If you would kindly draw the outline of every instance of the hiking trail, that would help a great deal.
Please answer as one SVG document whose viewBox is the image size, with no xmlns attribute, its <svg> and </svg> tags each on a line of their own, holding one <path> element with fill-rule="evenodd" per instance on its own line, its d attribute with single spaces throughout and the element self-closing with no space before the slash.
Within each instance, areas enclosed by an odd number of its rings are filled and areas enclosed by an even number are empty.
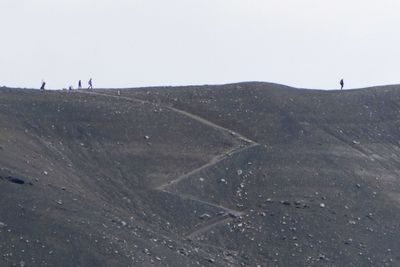
<svg viewBox="0 0 400 267">
<path fill-rule="evenodd" d="M 213 203 L 201 200 L 189 195 L 183 194 L 178 194 L 168 191 L 167 188 L 172 185 L 176 184 L 185 179 L 189 178 L 193 175 L 205 169 L 213 166 L 217 164 L 231 156 L 260 145 L 260 144 L 255 141 L 241 135 L 232 130 L 216 124 L 206 119 L 194 114 L 166 105 L 156 104 L 162 106 L 162 107 L 182 115 L 220 131 L 227 133 L 236 138 L 237 145 L 225 152 L 212 158 L 210 162 L 198 168 L 180 176 L 175 179 L 168 182 L 155 188 L 157 190 L 167 194 L 171 194 L 179 197 L 183 199 L 199 202 L 203 204 L 215 207 L 224 211 L 226 215 L 215 218 L 199 225 L 186 234 L 186 238 L 192 238 L 206 232 L 215 227 L 224 223 L 227 223 L 237 217 L 244 215 L 245 213 L 235 210 Z M 148 101 L 136 98 L 97 92 L 81 90 L 77 92 L 96 96 L 109 97 L 117 99 L 122 99 L 138 103 L 156 105 L 155 103 Z"/>
</svg>

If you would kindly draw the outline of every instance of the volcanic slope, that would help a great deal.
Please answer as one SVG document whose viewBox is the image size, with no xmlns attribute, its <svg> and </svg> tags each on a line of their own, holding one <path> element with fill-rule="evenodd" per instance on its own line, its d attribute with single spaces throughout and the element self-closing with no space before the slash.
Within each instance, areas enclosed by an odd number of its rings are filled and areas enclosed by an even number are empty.
<svg viewBox="0 0 400 267">
<path fill-rule="evenodd" d="M 399 266 L 399 252 L 400 192 L 399 181 L 400 87 L 393 86 L 344 91 L 322 91 L 297 89 L 269 83 L 243 83 L 227 85 L 82 91 L 77 92 L 0 89 L 0 265 L 63 266 L 266 266 Z"/>
</svg>

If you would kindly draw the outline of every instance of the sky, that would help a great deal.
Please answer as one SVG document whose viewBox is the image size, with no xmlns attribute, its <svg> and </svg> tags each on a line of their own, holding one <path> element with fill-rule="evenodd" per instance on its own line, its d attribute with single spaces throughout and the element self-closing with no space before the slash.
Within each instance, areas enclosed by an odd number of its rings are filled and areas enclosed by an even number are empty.
<svg viewBox="0 0 400 267">
<path fill-rule="evenodd" d="M 153 86 L 216 84 L 250 81 L 266 81 L 304 88 L 323 89 L 338 89 L 341 77 L 345 82 L 346 89 L 400 83 L 400 15 L 400 0 L 337 0 L 333 1 L 311 0 L 0 0 L 0 86 L 39 88 L 42 80 L 46 81 L 48 88 L 58 89 L 70 86 L 76 87 L 80 78 L 85 86 L 92 77 L 95 87 L 110 88 Z"/>
</svg>

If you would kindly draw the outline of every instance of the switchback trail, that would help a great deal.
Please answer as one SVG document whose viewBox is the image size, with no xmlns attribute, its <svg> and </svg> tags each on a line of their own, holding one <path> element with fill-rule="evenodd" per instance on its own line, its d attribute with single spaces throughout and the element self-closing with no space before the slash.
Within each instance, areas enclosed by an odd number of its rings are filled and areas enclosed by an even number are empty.
<svg viewBox="0 0 400 267">
<path fill-rule="evenodd" d="M 159 186 L 155 189 L 162 192 L 178 196 L 178 197 L 192 201 L 199 202 L 206 205 L 211 206 L 224 210 L 226 214 L 223 216 L 218 217 L 196 227 L 186 234 L 186 238 L 192 238 L 204 233 L 217 226 L 230 221 L 234 218 L 244 215 L 244 213 L 236 210 L 233 210 L 223 206 L 198 199 L 190 195 L 182 194 L 176 194 L 167 190 L 168 187 L 190 177 L 195 174 L 205 169 L 213 166 L 221 162 L 231 156 L 260 145 L 260 144 L 229 129 L 216 124 L 206 119 L 191 113 L 166 105 L 161 105 L 165 108 L 175 112 L 220 131 L 230 134 L 232 136 L 237 138 L 237 145 L 225 152 L 212 158 L 210 162 L 188 173 L 184 174 L 165 184 Z M 109 97 L 131 101 L 138 103 L 155 105 L 155 103 L 135 98 L 91 91 L 86 91 L 80 90 L 79 93 L 83 93 L 105 97 Z"/>
</svg>

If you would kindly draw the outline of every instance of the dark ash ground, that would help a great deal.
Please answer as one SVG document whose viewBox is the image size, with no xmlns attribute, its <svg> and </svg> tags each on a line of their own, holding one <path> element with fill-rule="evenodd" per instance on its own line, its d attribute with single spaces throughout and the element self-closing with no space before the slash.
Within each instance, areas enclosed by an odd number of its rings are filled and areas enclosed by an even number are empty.
<svg viewBox="0 0 400 267">
<path fill-rule="evenodd" d="M 269 83 L 242 83 L 229 85 L 127 89 L 121 90 L 67 91 L 46 91 L 0 88 L 0 266 L 400 266 L 400 85 L 345 91 L 302 90 Z"/>
</svg>

